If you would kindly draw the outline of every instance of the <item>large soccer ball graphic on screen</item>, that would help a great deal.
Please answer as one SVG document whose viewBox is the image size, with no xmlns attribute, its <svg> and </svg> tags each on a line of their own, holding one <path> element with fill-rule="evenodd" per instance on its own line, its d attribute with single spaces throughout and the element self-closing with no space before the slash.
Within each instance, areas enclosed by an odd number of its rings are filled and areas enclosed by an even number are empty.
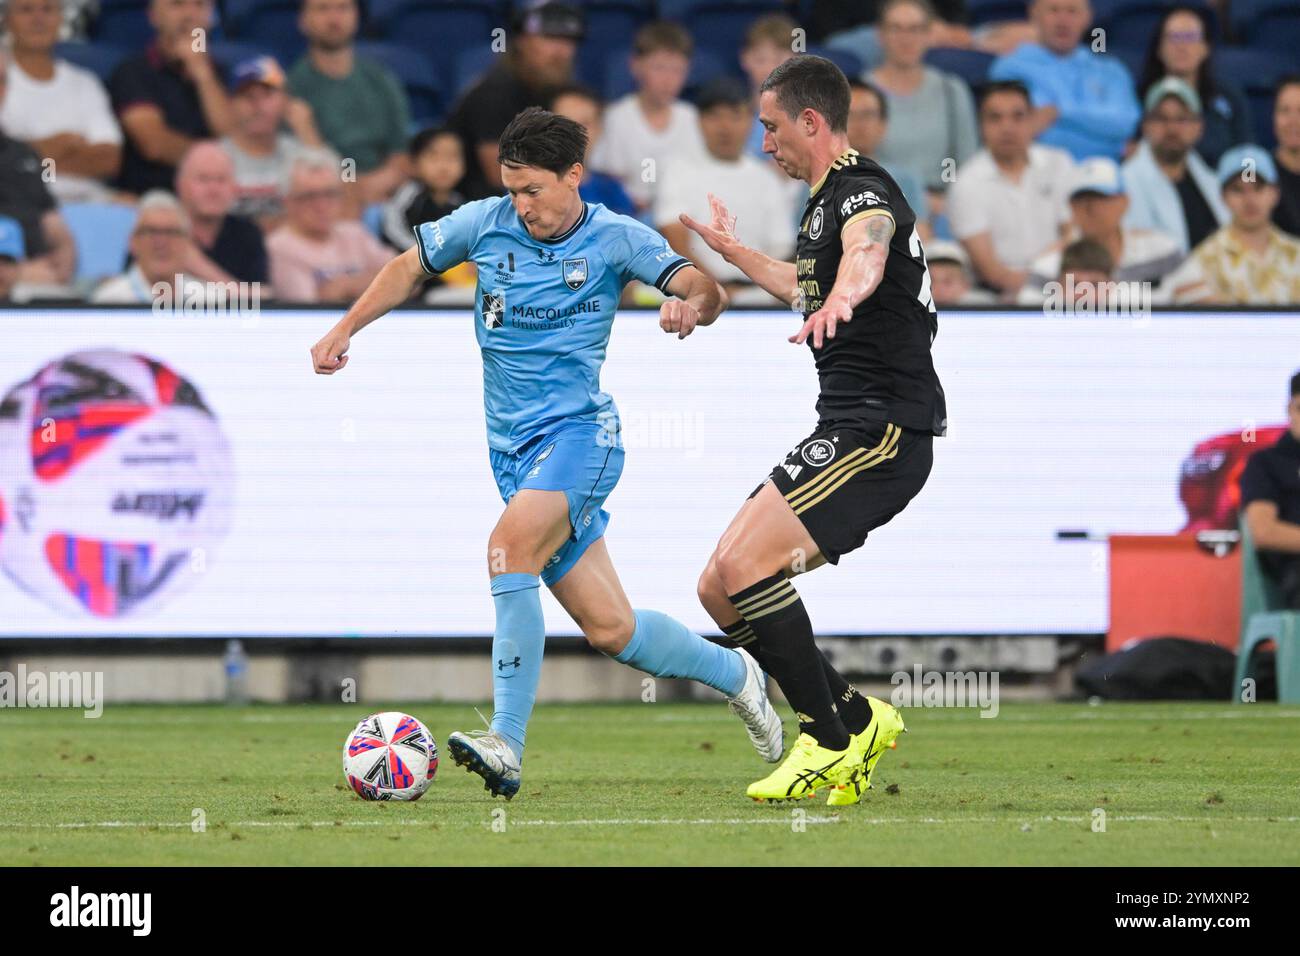
<svg viewBox="0 0 1300 956">
<path fill-rule="evenodd" d="M 147 356 L 111 350 L 93 350 L 68 355 L 41 368 L 33 377 L 9 390 L 0 403 L 0 566 L 15 583 L 53 608 L 71 616 L 117 619 L 157 609 L 178 593 L 201 582 L 230 521 L 233 481 L 231 454 L 218 422 L 195 387 L 170 367 Z"/>
</svg>

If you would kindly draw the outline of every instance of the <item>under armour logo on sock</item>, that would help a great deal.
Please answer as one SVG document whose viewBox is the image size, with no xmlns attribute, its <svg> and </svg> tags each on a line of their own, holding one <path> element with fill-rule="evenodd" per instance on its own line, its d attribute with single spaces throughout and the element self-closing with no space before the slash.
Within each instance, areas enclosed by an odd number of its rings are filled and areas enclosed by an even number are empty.
<svg viewBox="0 0 1300 956">
<path fill-rule="evenodd" d="M 521 658 L 517 655 L 511 662 L 503 659 L 497 661 L 497 666 L 499 671 L 504 671 L 507 666 L 512 666 L 518 669 L 521 665 Z"/>
</svg>

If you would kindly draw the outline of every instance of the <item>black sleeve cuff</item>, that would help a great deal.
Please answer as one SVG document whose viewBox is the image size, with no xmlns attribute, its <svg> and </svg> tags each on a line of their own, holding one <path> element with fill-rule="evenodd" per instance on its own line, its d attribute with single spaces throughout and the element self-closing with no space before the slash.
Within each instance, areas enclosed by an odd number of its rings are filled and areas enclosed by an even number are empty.
<svg viewBox="0 0 1300 956">
<path fill-rule="evenodd" d="M 694 265 L 691 261 L 687 259 L 679 257 L 668 265 L 660 275 L 653 285 L 666 295 L 669 294 L 667 286 L 673 277 L 683 268 Z"/>
<path fill-rule="evenodd" d="M 427 260 L 422 238 L 419 229 L 418 225 L 412 228 L 415 235 L 415 243 L 420 264 L 422 268 L 427 274 L 434 275 L 438 274 L 437 270 L 433 269 L 431 265 Z"/>
</svg>

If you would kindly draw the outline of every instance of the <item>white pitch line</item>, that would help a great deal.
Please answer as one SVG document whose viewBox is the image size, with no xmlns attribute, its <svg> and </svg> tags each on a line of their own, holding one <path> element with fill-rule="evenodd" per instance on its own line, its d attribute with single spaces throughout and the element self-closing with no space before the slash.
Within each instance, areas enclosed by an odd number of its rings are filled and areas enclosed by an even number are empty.
<svg viewBox="0 0 1300 956">
<path fill-rule="evenodd" d="M 687 819 L 655 818 L 625 818 L 558 820 L 534 819 L 504 821 L 507 827 L 716 826 L 790 825 L 795 818 L 775 818 L 709 818 Z M 988 816 L 948 818 L 866 817 L 856 818 L 850 814 L 845 816 L 808 816 L 797 822 L 817 825 L 855 822 L 872 825 L 919 825 L 1057 823 L 1081 824 L 1092 822 L 1092 816 L 1061 814 L 1026 818 L 1013 816 L 993 817 Z M 385 820 L 337 821 L 267 821 L 253 820 L 212 824 L 209 829 L 262 828 L 339 828 L 455 826 L 468 827 L 487 827 L 492 825 L 491 821 Z M 1106 821 L 1124 823 L 1300 823 L 1300 816 L 1200 816 L 1143 814 L 1127 815 L 1109 814 Z M 63 830 L 90 829 L 191 829 L 191 822 L 173 821 L 144 822 L 116 821 L 42 823 L 0 822 L 0 829 L 28 830 L 37 829 Z"/>
</svg>

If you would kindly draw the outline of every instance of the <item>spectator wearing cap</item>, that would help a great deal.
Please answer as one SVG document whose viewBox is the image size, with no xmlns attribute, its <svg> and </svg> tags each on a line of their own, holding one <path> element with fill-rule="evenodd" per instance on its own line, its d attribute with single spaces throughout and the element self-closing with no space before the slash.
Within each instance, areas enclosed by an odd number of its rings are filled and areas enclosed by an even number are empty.
<svg viewBox="0 0 1300 956">
<path fill-rule="evenodd" d="M 131 264 L 124 274 L 106 280 L 91 294 L 90 301 L 95 304 L 129 304 L 150 305 L 163 299 L 176 303 L 207 302 L 204 283 L 183 273 L 191 248 L 191 236 L 189 219 L 179 201 L 170 193 L 163 190 L 151 190 L 139 199 L 137 218 L 129 242 Z"/>
<path fill-rule="evenodd" d="M 409 143 L 409 154 L 414 176 L 398 190 L 384 208 L 381 231 L 385 240 L 398 251 L 405 251 L 415 244 L 414 229 L 420 224 L 441 219 L 463 204 L 465 200 L 454 187 L 464 178 L 465 166 L 463 146 L 458 136 L 446 127 L 431 127 L 418 132 Z"/>
<path fill-rule="evenodd" d="M 861 154 L 887 165 L 887 170 L 901 189 L 904 197 L 916 216 L 919 231 L 923 239 L 930 237 L 929 203 L 926 191 L 920 176 L 910 167 L 896 163 L 886 164 L 881 161 L 877 152 L 890 127 L 889 118 L 889 101 L 883 91 L 871 83 L 851 79 L 849 83 L 851 96 L 847 125 L 848 143 Z"/>
<path fill-rule="evenodd" d="M 267 255 L 261 231 L 253 221 L 231 212 L 236 194 L 234 163 L 229 154 L 215 141 L 202 141 L 193 145 L 182 160 L 177 172 L 176 193 L 188 216 L 192 241 L 183 271 L 203 281 L 265 283 L 269 280 Z"/>
<path fill-rule="evenodd" d="M 974 101 L 967 85 L 960 78 L 925 65 L 923 57 L 931 45 L 929 39 L 935 23 L 935 15 L 927 0 L 886 0 L 881 7 L 879 27 L 885 61 L 867 76 L 888 98 L 888 113 L 894 118 L 874 156 L 892 172 L 897 168 L 915 169 L 923 178 L 926 188 L 940 194 L 947 191 L 953 171 L 978 150 Z"/>
<path fill-rule="evenodd" d="M 986 290 L 975 288 L 968 255 L 958 242 L 951 240 L 932 240 L 925 243 L 925 256 L 930 276 L 930 286 L 934 304 L 941 309 L 981 305 L 992 305 L 996 303 L 995 297 Z"/>
<path fill-rule="evenodd" d="M 637 210 L 632 200 L 618 179 L 607 174 L 595 171 L 592 167 L 591 156 L 604 137 L 602 118 L 602 103 L 600 97 L 588 88 L 576 85 L 563 88 L 556 93 L 548 107 L 552 112 L 575 121 L 586 130 L 588 139 L 582 179 L 579 186 L 579 194 L 584 201 L 603 205 L 615 213 L 636 217 Z"/>
<path fill-rule="evenodd" d="M 1300 74 L 1286 78 L 1278 87 L 1274 106 L 1274 127 L 1277 145 L 1274 155 L 1278 174 L 1279 200 L 1273 216 L 1274 223 L 1287 233 L 1300 237 Z"/>
<path fill-rule="evenodd" d="M 693 48 L 691 36 L 681 25 L 669 22 L 652 22 L 640 28 L 634 37 L 629 66 L 636 90 L 612 102 L 604 113 L 604 133 L 590 155 L 593 168 L 616 178 L 639 209 L 647 209 L 653 201 L 659 172 L 671 158 L 705 153 L 696 107 L 680 98 L 689 72 Z"/>
<path fill-rule="evenodd" d="M 1093 18 L 1089 0 L 1033 0 L 1029 8 L 1030 20 L 1038 32 L 1038 41 L 1024 44 L 992 64 L 989 73 L 990 80 L 1019 80 L 1030 90 L 1034 106 L 1033 130 L 1038 142 L 1065 150 L 1077 160 L 1099 155 L 1119 160 L 1141 114 L 1132 79 L 1118 59 L 1095 53 L 1081 42 Z"/>
<path fill-rule="evenodd" d="M 1171 76 L 1182 80 L 1197 92 L 1204 110 L 1202 135 L 1196 146 L 1198 153 L 1212 166 L 1230 146 L 1250 140 L 1253 128 L 1247 99 L 1241 90 L 1218 77 L 1213 67 L 1209 13 L 1205 8 L 1180 4 L 1165 11 L 1151 39 L 1138 88 L 1142 99 L 1161 78 Z"/>
<path fill-rule="evenodd" d="M 343 187 L 338 178 L 339 157 L 328 149 L 305 150 L 292 163 L 285 189 L 286 221 L 267 238 L 273 289 L 278 300 L 295 303 L 347 303 L 359 296 L 392 255 L 359 221 L 345 217 Z"/>
<path fill-rule="evenodd" d="M 26 258 L 21 262 L 19 282 L 40 286 L 63 286 L 72 280 L 76 262 L 76 251 L 73 237 L 57 207 L 57 203 L 46 182 L 42 162 L 30 146 L 0 132 L 0 216 L 7 216 L 17 221 L 22 229 Z M 0 81 L 0 109 L 7 98 L 5 84 Z"/>
<path fill-rule="evenodd" d="M 8 216 L 0 216 L 0 302 L 9 302 L 14 288 L 18 282 L 21 263 L 25 257 L 25 246 L 22 228 L 18 221 Z"/>
<path fill-rule="evenodd" d="M 1130 227 L 1152 229 L 1168 234 L 1178 242 L 1180 250 L 1185 253 L 1205 239 L 1227 220 L 1228 215 L 1213 171 L 1193 149 L 1203 130 L 1201 101 L 1197 93 L 1182 80 L 1167 76 L 1151 87 L 1146 96 L 1141 143 L 1121 168 L 1131 201 L 1125 224 Z"/>
<path fill-rule="evenodd" d="M 264 56 L 239 63 L 232 72 L 230 94 L 233 122 L 230 134 L 221 140 L 221 146 L 233 160 L 236 194 L 230 213 L 254 220 L 265 233 L 275 229 L 283 215 L 283 183 L 293 159 L 304 147 L 322 146 L 311 108 L 305 101 L 287 95 L 285 75 L 273 57 Z"/>
<path fill-rule="evenodd" d="M 1110 158 L 1095 157 L 1080 164 L 1074 172 L 1069 192 L 1069 202 L 1072 226 L 1067 237 L 1033 260 L 1027 281 L 1018 298 L 1020 304 L 1033 304 L 1043 301 L 1045 284 L 1059 277 L 1062 252 L 1066 245 L 1081 238 L 1093 240 L 1105 248 L 1112 262 L 1112 274 L 1115 281 L 1159 283 L 1163 277 L 1177 267 L 1184 257 L 1175 240 L 1167 234 L 1148 229 L 1127 228 L 1121 223 L 1130 204 L 1119 168 Z"/>
<path fill-rule="evenodd" d="M 1221 159 L 1217 171 L 1225 205 L 1230 209 L 1230 221 L 1193 250 L 1184 264 L 1167 279 L 1168 293 L 1175 303 L 1274 305 L 1300 305 L 1300 240 L 1279 230 L 1269 219 L 1279 199 L 1277 170 L 1270 153 L 1255 144 L 1231 148 Z"/>
<path fill-rule="evenodd" d="M 1243 520 L 1257 550 L 1262 568 L 1276 582 L 1288 608 L 1300 608 L 1300 372 L 1290 378 L 1290 399 L 1287 406 L 1288 428 L 1273 445 L 1256 451 L 1248 460 L 1241 476 L 1239 486 Z"/>
<path fill-rule="evenodd" d="M 30 145 L 39 157 L 51 161 L 57 174 L 48 185 L 58 202 L 101 202 L 110 198 L 107 183 L 119 173 L 122 150 L 122 135 L 103 84 L 94 74 L 52 54 L 58 40 L 62 15 L 58 0 L 9 0 L 3 17 L 10 41 L 7 70 L 3 70 L 6 54 L 0 50 L 0 83 L 7 79 L 8 93 L 0 110 L 0 125 L 11 136 Z"/>
<path fill-rule="evenodd" d="M 348 177 L 348 209 L 359 216 L 362 206 L 386 200 L 409 176 L 406 152 L 410 122 L 409 106 L 404 88 L 388 68 L 355 53 L 354 42 L 358 30 L 359 12 L 356 0 L 303 0 L 298 21 L 300 30 L 307 41 L 307 51 L 289 71 L 288 83 L 291 94 L 309 105 L 321 138 L 355 168 L 355 182 Z"/>
<path fill-rule="evenodd" d="M 794 232 L 790 227 L 795 215 L 789 191 L 779 188 L 767 164 L 746 153 L 745 146 L 751 122 L 751 104 L 747 88 L 728 76 L 707 83 L 697 98 L 701 131 L 706 149 L 705 155 L 674 157 L 663 169 L 661 186 L 654 205 L 654 223 L 675 251 L 686 257 L 742 300 L 751 295 L 754 301 L 770 302 L 770 297 L 756 286 L 751 286 L 744 274 L 694 238 L 678 217 L 685 213 L 700 222 L 711 220 L 710 195 L 718 196 L 735 217 L 735 233 L 741 242 L 776 259 L 785 260 L 792 255 Z"/>
<path fill-rule="evenodd" d="M 117 187 L 137 195 L 153 189 L 171 189 L 177 164 L 194 141 L 227 134 L 232 124 L 229 105 L 221 73 L 206 52 L 206 34 L 213 19 L 213 0 L 150 0 L 147 14 L 156 34 L 146 51 L 121 63 L 108 83 L 112 104 L 126 136 Z"/>
<path fill-rule="evenodd" d="M 771 162 L 763 148 L 765 130 L 758 118 L 758 103 L 761 86 L 774 69 L 792 57 L 796 37 L 800 35 L 800 29 L 794 20 L 783 14 L 775 13 L 757 18 L 746 31 L 739 56 L 741 66 L 749 81 L 753 121 L 746 149 L 757 158 Z"/>
<path fill-rule="evenodd" d="M 446 124 L 459 135 L 467 150 L 467 173 L 458 190 L 470 200 L 503 193 L 497 149 L 500 135 L 518 113 L 529 106 L 545 106 L 555 90 L 572 82 L 572 73 L 578 45 L 586 30 L 582 9 L 564 3 L 548 2 L 525 6 L 517 12 L 505 56 L 461 97 Z"/>
<path fill-rule="evenodd" d="M 979 117 L 984 146 L 959 168 L 946 200 L 953 236 L 963 244 L 981 281 L 1010 302 L 1024 285 L 1032 259 L 1064 234 L 1069 218 L 1066 197 L 1073 164 L 1068 152 L 1033 142 L 1030 97 L 1024 85 L 1016 81 L 987 83 L 980 92 Z"/>
</svg>

